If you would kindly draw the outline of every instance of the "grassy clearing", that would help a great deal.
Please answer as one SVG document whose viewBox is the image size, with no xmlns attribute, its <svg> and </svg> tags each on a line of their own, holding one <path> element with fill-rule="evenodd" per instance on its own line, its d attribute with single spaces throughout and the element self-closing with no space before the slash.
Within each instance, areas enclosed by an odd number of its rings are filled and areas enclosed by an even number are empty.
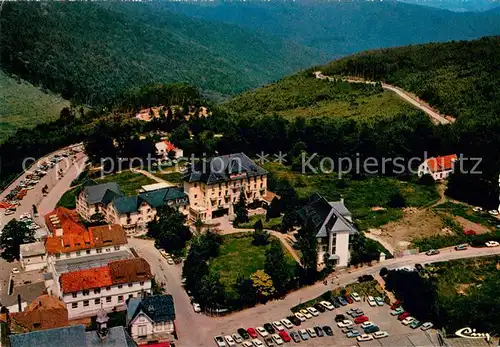
<svg viewBox="0 0 500 347">
<path fill-rule="evenodd" d="M 44 92 L 31 84 L 21 80 L 17 81 L 0 70 L 0 90 L 2 90 L 0 97 L 0 143 L 9 135 L 15 132 L 17 128 L 33 127 L 38 124 L 58 118 L 61 110 L 64 107 L 69 106 L 69 101 L 63 99 L 58 95 L 48 92 Z"/>
<path fill-rule="evenodd" d="M 64 207 L 70 209 L 75 209 L 76 207 L 76 197 L 80 191 L 81 187 L 75 187 L 65 192 L 61 197 L 56 206 L 57 207 Z"/>
<path fill-rule="evenodd" d="M 246 223 L 242 223 L 238 225 L 238 228 L 244 228 L 253 229 L 255 224 L 259 219 L 262 220 L 263 225 L 265 229 L 276 230 L 280 228 L 282 220 L 282 216 L 276 218 L 272 218 L 268 221 L 266 221 L 266 217 L 265 214 L 257 214 L 259 215 L 255 215 L 249 216 L 249 221 Z"/>
<path fill-rule="evenodd" d="M 227 294 L 231 296 L 237 295 L 233 288 L 239 275 L 248 278 L 256 271 L 264 268 L 265 260 L 265 251 L 270 248 L 270 244 L 263 246 L 254 246 L 252 243 L 252 236 L 248 233 L 238 233 L 223 236 L 223 242 L 221 246 L 219 256 L 210 260 L 210 269 L 217 272 L 221 278 L 221 283 L 225 286 Z M 295 269 L 296 263 L 290 253 L 284 248 L 283 248 L 291 269 Z"/>
<path fill-rule="evenodd" d="M 487 211 L 476 212 L 472 210 L 472 208 L 467 205 L 459 203 L 446 202 L 435 207 L 435 211 L 441 211 L 448 212 L 453 215 L 462 217 L 472 222 L 477 223 L 489 228 L 494 228 L 498 224 L 499 224 L 497 219 L 489 215 Z"/>
<path fill-rule="evenodd" d="M 100 183 L 115 182 L 119 185 L 121 192 L 125 195 L 131 196 L 137 194 L 138 191 L 142 186 L 150 184 L 157 183 L 157 182 L 150 178 L 146 176 L 139 173 L 135 173 L 129 170 L 125 170 L 118 173 L 106 176 L 102 178 L 97 179 L 96 182 Z"/>
<path fill-rule="evenodd" d="M 412 178 L 408 181 L 402 181 L 392 177 L 366 177 L 362 179 L 345 178 L 339 179 L 337 174 L 301 174 L 294 172 L 288 167 L 275 163 L 268 163 L 264 166 L 277 180 L 286 179 L 292 185 L 301 199 L 307 199 L 313 192 L 318 192 L 329 200 L 338 200 L 343 196 L 346 205 L 352 212 L 356 223 L 359 229 L 364 230 L 382 225 L 402 217 L 402 208 L 392 208 L 388 206 L 390 200 L 393 195 L 400 192 L 405 199 L 407 206 L 413 206 L 418 207 L 425 206 L 437 200 L 439 196 L 435 186 L 427 186 L 418 184 L 416 178 Z M 373 207 L 382 207 L 386 210 L 372 211 Z"/>
<path fill-rule="evenodd" d="M 154 173 L 154 175 L 167 181 L 176 184 L 181 184 L 182 182 L 182 173 L 178 172 L 168 172 L 166 173 Z"/>
</svg>

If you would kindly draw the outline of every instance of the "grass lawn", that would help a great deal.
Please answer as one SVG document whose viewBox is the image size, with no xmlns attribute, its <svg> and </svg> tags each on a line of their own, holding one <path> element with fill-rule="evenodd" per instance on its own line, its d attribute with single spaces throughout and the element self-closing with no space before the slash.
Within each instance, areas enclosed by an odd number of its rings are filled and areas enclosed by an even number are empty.
<svg viewBox="0 0 500 347">
<path fill-rule="evenodd" d="M 81 188 L 78 186 L 67 191 L 62 195 L 56 206 L 57 207 L 64 207 L 70 209 L 75 209 L 76 207 L 76 197 L 80 191 Z"/>
<path fill-rule="evenodd" d="M 182 173 L 178 172 L 167 172 L 161 173 L 157 172 L 159 173 L 153 173 L 154 175 L 167 181 L 176 184 L 181 184 L 182 182 Z"/>
<path fill-rule="evenodd" d="M 27 82 L 21 80 L 19 81 L 0 71 L 0 90 L 2 90 L 0 97 L 0 143 L 9 135 L 15 132 L 17 128 L 31 127 L 44 122 L 53 120 L 58 118 L 63 107 L 69 106 L 69 101 L 63 99 L 58 95 L 48 92 L 43 92 L 37 87 Z"/>
<path fill-rule="evenodd" d="M 407 182 L 393 177 L 367 177 L 358 180 L 347 177 L 339 180 L 337 173 L 325 174 L 302 174 L 294 172 L 288 167 L 275 163 L 267 163 L 263 166 L 278 179 L 285 179 L 289 181 L 301 199 L 307 199 L 312 193 L 317 192 L 329 200 L 338 200 L 343 196 L 346 205 L 350 210 L 359 229 L 364 230 L 382 225 L 402 217 L 402 208 L 390 208 L 388 204 L 393 194 L 399 192 L 404 196 L 407 206 L 413 206 L 418 207 L 427 205 L 440 198 L 435 186 L 418 185 L 416 177 Z M 382 207 L 386 210 L 372 211 L 373 207 Z"/>
<path fill-rule="evenodd" d="M 252 243 L 252 237 L 250 233 L 244 232 L 223 236 L 223 242 L 221 246 L 219 256 L 215 257 L 210 260 L 210 269 L 217 272 L 221 278 L 221 282 L 225 287 L 228 295 L 235 296 L 234 286 L 238 277 L 241 276 L 248 278 L 257 270 L 264 269 L 265 259 L 265 251 L 270 248 L 270 244 L 263 246 L 254 246 Z M 291 269 L 295 269 L 296 263 L 290 253 L 283 247 L 288 262 Z"/>
<path fill-rule="evenodd" d="M 489 215 L 487 211 L 474 212 L 471 207 L 464 204 L 458 203 L 446 202 L 435 207 L 435 211 L 444 211 L 456 216 L 460 216 L 468 220 L 482 225 L 489 228 L 494 228 L 498 224 L 500 224 L 496 218 Z"/>
<path fill-rule="evenodd" d="M 134 173 L 129 170 L 125 170 L 118 173 L 106 176 L 102 178 L 97 179 L 96 182 L 99 183 L 115 182 L 119 185 L 121 192 L 125 195 L 130 196 L 135 195 L 140 188 L 145 185 L 157 183 L 156 181 L 146 176 L 139 173 Z"/>
<path fill-rule="evenodd" d="M 238 228 L 246 228 L 253 229 L 255 224 L 259 219 L 262 220 L 263 225 L 265 229 L 278 230 L 281 225 L 282 220 L 283 216 L 272 218 L 268 221 L 266 223 L 266 218 L 265 214 L 257 214 L 259 215 L 255 215 L 249 216 L 249 221 L 246 223 L 242 223 L 238 225 Z"/>
</svg>

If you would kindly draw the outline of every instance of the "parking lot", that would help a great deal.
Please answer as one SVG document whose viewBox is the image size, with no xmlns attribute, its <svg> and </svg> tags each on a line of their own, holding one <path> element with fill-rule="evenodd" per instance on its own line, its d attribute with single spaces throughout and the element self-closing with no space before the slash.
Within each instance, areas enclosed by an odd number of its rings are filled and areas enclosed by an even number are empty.
<svg viewBox="0 0 500 347">
<path fill-rule="evenodd" d="M 438 346 L 432 330 L 425 332 L 419 329 L 413 329 L 408 326 L 403 325 L 395 316 L 390 315 L 391 308 L 387 305 L 371 307 L 367 302 L 359 301 L 330 311 L 326 310 L 324 313 L 320 313 L 319 316 L 308 319 L 300 325 L 286 331 L 293 331 L 327 325 L 331 327 L 333 331 L 333 336 L 328 336 L 309 338 L 309 340 L 300 342 L 300 346 L 309 346 L 313 347 L 324 346 L 359 346 L 363 347 L 374 346 L 400 347 L 407 346 Z M 334 320 L 335 316 L 339 314 L 344 314 L 347 319 L 353 319 L 345 313 L 352 308 L 360 308 L 369 319 L 373 323 L 379 327 L 381 331 L 386 331 L 390 336 L 380 339 L 362 342 L 358 342 L 355 338 L 349 338 L 343 333 Z M 255 317 L 260 321 L 253 326 L 248 323 L 244 328 L 262 326 L 266 323 L 272 323 L 271 319 L 266 321 L 264 317 Z M 224 331 L 224 334 L 235 333 L 240 326 L 236 326 L 233 331 Z M 291 315 L 291 311 L 283 312 L 282 318 Z M 353 327 L 363 333 L 359 324 Z M 283 345 L 287 345 L 296 344 L 292 341 Z M 260 336 L 260 340 L 264 339 Z"/>
</svg>

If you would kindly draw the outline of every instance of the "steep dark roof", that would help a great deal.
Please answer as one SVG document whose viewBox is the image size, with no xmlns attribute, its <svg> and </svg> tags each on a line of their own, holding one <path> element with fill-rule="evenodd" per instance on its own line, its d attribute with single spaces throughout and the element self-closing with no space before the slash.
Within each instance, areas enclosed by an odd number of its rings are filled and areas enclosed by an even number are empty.
<svg viewBox="0 0 500 347">
<path fill-rule="evenodd" d="M 187 195 L 183 191 L 176 187 L 169 187 L 147 192 L 142 193 L 138 195 L 130 197 L 118 197 L 113 200 L 113 203 L 118 213 L 123 214 L 136 212 L 141 204 L 144 202 L 148 203 L 151 207 L 156 208 L 165 205 L 167 205 L 169 201 L 181 198 L 187 198 Z"/>
<path fill-rule="evenodd" d="M 309 199 L 309 203 L 296 213 L 304 223 L 309 219 L 312 221 L 318 237 L 326 237 L 330 231 L 334 232 L 347 231 L 352 234 L 357 233 L 356 229 L 346 217 L 350 217 L 351 213 L 350 212 L 341 201 L 337 202 L 329 202 L 318 193 L 314 193 Z"/>
<path fill-rule="evenodd" d="M 244 178 L 265 175 L 269 172 L 257 165 L 247 156 L 243 153 L 236 153 L 233 154 L 215 157 L 208 160 L 201 160 L 196 163 L 187 169 L 184 175 L 183 179 L 188 182 L 197 182 L 199 181 L 208 184 L 212 184 L 230 181 L 233 176 L 243 176 Z"/>
<path fill-rule="evenodd" d="M 131 338 L 128 334 L 123 326 L 117 326 L 109 329 L 108 334 L 105 339 L 101 339 L 97 334 L 97 331 L 89 331 L 85 333 L 86 341 L 86 347 L 96 347 L 100 346 L 107 347 L 136 347 L 137 345 Z"/>
<path fill-rule="evenodd" d="M 116 182 L 111 182 L 95 185 L 86 186 L 83 190 L 84 197 L 89 204 L 102 203 L 106 204 L 112 201 L 116 197 L 122 195 L 119 187 Z"/>
<path fill-rule="evenodd" d="M 32 332 L 22 334 L 10 335 L 11 347 L 21 347 L 44 346 L 72 347 L 81 346 L 86 346 L 85 329 L 83 325 L 79 325 L 73 326 Z"/>
<path fill-rule="evenodd" d="M 136 309 L 132 316 L 131 320 L 133 320 L 141 311 L 145 314 L 152 320 L 155 322 L 160 322 L 171 321 L 175 320 L 175 310 L 173 301 L 173 297 L 170 295 L 152 295 L 141 299 L 140 303 L 138 305 L 134 304 L 129 306 L 130 309 Z"/>
</svg>

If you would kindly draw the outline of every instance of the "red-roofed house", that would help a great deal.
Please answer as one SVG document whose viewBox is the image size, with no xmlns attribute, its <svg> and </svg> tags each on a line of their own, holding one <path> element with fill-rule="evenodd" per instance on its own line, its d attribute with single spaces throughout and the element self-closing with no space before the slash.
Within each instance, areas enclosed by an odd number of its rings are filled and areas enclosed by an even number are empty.
<svg viewBox="0 0 500 347">
<path fill-rule="evenodd" d="M 172 151 L 175 152 L 175 159 L 177 159 L 183 156 L 183 150 L 176 147 L 171 142 L 167 141 L 161 141 L 155 144 L 157 155 L 161 157 L 162 159 L 166 159 L 168 157 L 168 153 Z"/>
<path fill-rule="evenodd" d="M 151 293 L 151 285 L 152 273 L 149 265 L 143 258 L 134 258 L 109 262 L 106 266 L 65 273 L 61 274 L 59 278 L 60 291 L 62 299 L 68 309 L 69 319 L 73 319 L 94 316 L 101 308 L 109 312 L 115 310 L 126 310 L 126 299 L 140 296 L 144 293 Z"/>
<path fill-rule="evenodd" d="M 429 158 L 420 165 L 418 171 L 418 176 L 421 177 L 426 174 L 430 174 L 434 180 L 439 180 L 448 178 L 451 173 L 453 172 L 454 164 L 458 159 L 456 154 L 454 154 L 445 156 Z"/>
</svg>

